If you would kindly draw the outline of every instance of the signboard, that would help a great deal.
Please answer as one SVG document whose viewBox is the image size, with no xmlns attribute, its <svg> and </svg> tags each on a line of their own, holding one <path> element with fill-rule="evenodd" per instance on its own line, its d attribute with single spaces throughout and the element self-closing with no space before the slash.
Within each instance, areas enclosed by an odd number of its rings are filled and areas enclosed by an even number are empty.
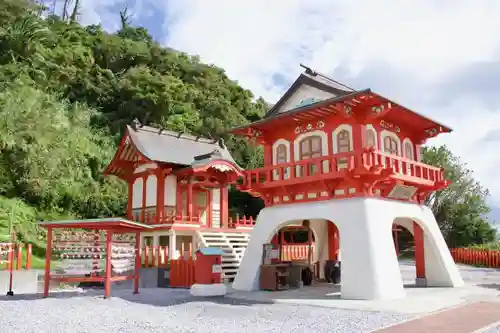
<svg viewBox="0 0 500 333">
<path fill-rule="evenodd" d="M 388 195 L 389 198 L 398 199 L 403 199 L 407 200 L 414 196 L 416 192 L 417 188 L 412 186 L 402 185 L 395 185 L 392 189 Z"/>
<path fill-rule="evenodd" d="M 219 264 L 213 264 L 212 267 L 212 273 L 222 273 L 222 266 Z"/>
</svg>

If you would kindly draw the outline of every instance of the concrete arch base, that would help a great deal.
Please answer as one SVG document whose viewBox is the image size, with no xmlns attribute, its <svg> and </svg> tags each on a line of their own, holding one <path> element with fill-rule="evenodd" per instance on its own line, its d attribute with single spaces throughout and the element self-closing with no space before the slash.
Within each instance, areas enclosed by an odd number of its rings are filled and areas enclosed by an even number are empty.
<svg viewBox="0 0 500 333">
<path fill-rule="evenodd" d="M 340 238 L 340 248 L 342 255 L 342 272 L 341 297 L 346 299 L 375 300 L 401 298 L 405 296 L 402 279 L 392 238 L 392 223 L 397 218 L 411 219 L 419 224 L 424 232 L 426 270 L 428 286 L 450 287 L 458 287 L 463 285 L 463 281 L 446 245 L 432 212 L 427 206 L 375 198 L 350 198 L 308 203 L 293 204 L 269 207 L 262 210 L 258 217 L 238 272 L 233 284 L 233 289 L 248 291 L 257 290 L 263 249 L 262 245 L 270 242 L 275 232 L 285 225 L 306 219 L 322 219 L 333 221 L 339 230 Z"/>
</svg>

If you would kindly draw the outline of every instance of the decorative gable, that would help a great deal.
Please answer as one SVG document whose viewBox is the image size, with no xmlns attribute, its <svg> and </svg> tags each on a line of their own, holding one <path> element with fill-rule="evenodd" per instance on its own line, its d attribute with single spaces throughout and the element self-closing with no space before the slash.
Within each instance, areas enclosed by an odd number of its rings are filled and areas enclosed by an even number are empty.
<svg viewBox="0 0 500 333">
<path fill-rule="evenodd" d="M 271 117 L 274 115 L 286 112 L 328 99 L 348 94 L 353 92 L 352 89 L 337 82 L 325 76 L 314 71 L 307 67 L 300 65 L 306 69 L 306 71 L 300 75 L 280 99 L 268 112 L 265 117 Z"/>
<path fill-rule="evenodd" d="M 276 113 L 280 113 L 284 112 L 308 105 L 314 103 L 322 101 L 326 99 L 336 97 L 337 95 L 332 93 L 309 85 L 303 84 L 296 89 L 287 99 L 283 101 L 282 105 L 278 108 Z"/>
</svg>

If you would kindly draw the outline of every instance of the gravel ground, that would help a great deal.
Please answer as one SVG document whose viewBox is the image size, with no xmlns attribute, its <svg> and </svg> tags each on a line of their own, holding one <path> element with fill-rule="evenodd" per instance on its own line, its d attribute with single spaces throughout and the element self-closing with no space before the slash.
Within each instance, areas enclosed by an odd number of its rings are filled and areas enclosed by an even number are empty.
<svg viewBox="0 0 500 333">
<path fill-rule="evenodd" d="M 173 332 L 177 333 L 190 332 L 208 333 L 241 332 L 318 332 L 344 332 L 366 332 L 410 318 L 399 314 L 346 310 L 300 305 L 256 303 L 226 298 L 192 298 L 186 290 L 164 289 L 142 289 L 140 295 L 131 295 L 130 290 L 114 290 L 112 299 L 106 300 L 102 298 L 102 291 L 89 291 L 84 294 L 60 293 L 49 298 L 15 296 L 12 298 L 0 297 L 0 332 L 4 333 L 81 332 L 132 332 Z"/>
</svg>

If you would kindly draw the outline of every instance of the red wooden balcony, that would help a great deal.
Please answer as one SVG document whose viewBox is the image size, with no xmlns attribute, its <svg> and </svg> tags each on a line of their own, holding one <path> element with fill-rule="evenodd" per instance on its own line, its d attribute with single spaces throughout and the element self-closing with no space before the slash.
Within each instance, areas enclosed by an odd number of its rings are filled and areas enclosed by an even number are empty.
<svg viewBox="0 0 500 333">
<path fill-rule="evenodd" d="M 158 217 L 155 209 L 150 209 L 155 207 L 149 207 L 150 210 L 135 210 L 133 213 L 133 220 L 139 222 L 149 225 L 159 225 L 185 224 L 202 225 L 206 227 L 212 227 L 212 221 L 209 220 L 208 213 L 187 215 L 183 214 L 176 214 L 174 207 L 165 207 L 162 219 Z M 252 217 L 242 216 L 237 215 L 235 218 L 229 217 L 227 228 L 252 228 L 255 224 L 256 220 Z M 225 227 L 221 223 L 221 228 Z"/>
<path fill-rule="evenodd" d="M 329 180 L 368 177 L 375 175 L 382 175 L 381 178 L 401 181 L 410 186 L 430 188 L 442 186 L 445 182 L 443 170 L 423 163 L 383 152 L 370 148 L 366 148 L 361 151 L 344 153 L 281 164 L 245 171 L 245 176 L 238 186 L 240 190 L 251 192 L 260 193 L 264 190 L 303 184 L 318 183 Z"/>
</svg>

